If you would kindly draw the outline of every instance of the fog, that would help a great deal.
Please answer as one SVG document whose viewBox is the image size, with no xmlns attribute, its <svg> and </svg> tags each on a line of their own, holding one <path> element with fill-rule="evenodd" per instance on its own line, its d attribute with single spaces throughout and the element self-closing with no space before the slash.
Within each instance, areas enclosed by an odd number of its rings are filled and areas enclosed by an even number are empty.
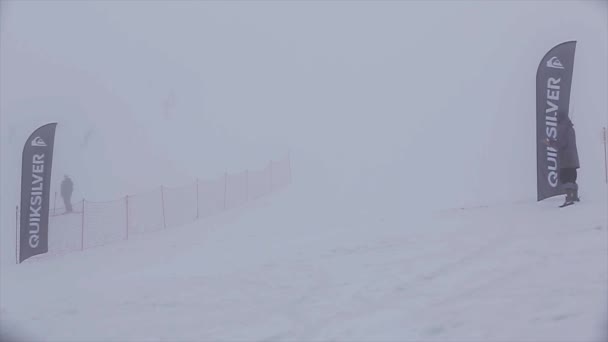
<svg viewBox="0 0 608 342">
<path fill-rule="evenodd" d="M 608 9 L 606 1 L 332 1 L 324 2 L 284 1 L 197 1 L 4 1 L 0 3 L 0 206 L 3 259 L 13 262 L 15 207 L 19 201 L 22 144 L 37 126 L 58 121 L 51 191 L 56 192 L 65 173 L 75 181 L 75 199 L 108 200 L 166 185 L 172 186 L 266 165 L 267 161 L 291 154 L 295 205 L 321 223 L 364 211 L 370 215 L 389 215 L 406 225 L 415 213 L 451 208 L 533 202 L 536 197 L 535 85 L 538 62 L 551 47 L 569 40 L 577 40 L 570 111 L 575 126 L 580 159 L 579 183 L 583 199 L 606 199 L 604 148 L 601 129 L 608 125 Z"/>
<path fill-rule="evenodd" d="M 85 195 L 91 198 L 114 197 L 137 189 L 245 168 L 292 149 L 301 180 L 320 186 L 317 191 L 350 190 L 380 197 L 414 191 L 425 200 L 446 205 L 533 198 L 535 189 L 534 118 L 534 77 L 539 58 L 554 45 L 565 40 L 578 40 L 571 109 L 579 135 L 583 165 L 582 184 L 596 184 L 601 173 L 601 127 L 606 123 L 606 62 L 606 3 L 532 2 L 456 2 L 333 2 L 327 3 L 157 2 L 143 3 L 6 2 L 2 4 L 2 64 L 1 103 L 3 138 L 3 175 L 11 178 L 22 140 L 41 122 L 59 121 L 57 156 L 53 175 L 71 174 Z"/>
</svg>

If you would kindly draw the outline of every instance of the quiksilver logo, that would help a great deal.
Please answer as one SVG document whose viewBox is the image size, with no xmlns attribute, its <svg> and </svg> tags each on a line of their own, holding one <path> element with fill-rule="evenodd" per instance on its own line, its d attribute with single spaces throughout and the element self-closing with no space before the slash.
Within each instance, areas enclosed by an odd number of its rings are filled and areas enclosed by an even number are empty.
<svg viewBox="0 0 608 342">
<path fill-rule="evenodd" d="M 556 57 L 554 56 L 547 61 L 547 67 L 552 68 L 560 69 L 564 69 L 564 67 L 560 60 Z"/>
<path fill-rule="evenodd" d="M 38 136 L 32 140 L 31 146 L 38 147 L 46 147 L 47 145 L 42 138 Z"/>
<path fill-rule="evenodd" d="M 545 112 L 545 128 L 546 139 L 553 140 L 557 139 L 557 123 L 559 106 L 560 92 L 560 86 L 561 78 L 550 78 L 547 80 L 546 93 L 547 97 Z M 548 145 L 546 149 L 547 173 L 547 180 L 550 186 L 554 188 L 558 187 L 558 150 Z"/>
<path fill-rule="evenodd" d="M 30 203 L 28 219 L 29 233 L 28 243 L 31 248 L 37 248 L 39 245 L 42 216 L 43 195 L 45 187 L 44 181 L 45 163 L 45 154 L 37 154 L 33 156 L 32 173 L 32 179 L 30 197 Z"/>
</svg>

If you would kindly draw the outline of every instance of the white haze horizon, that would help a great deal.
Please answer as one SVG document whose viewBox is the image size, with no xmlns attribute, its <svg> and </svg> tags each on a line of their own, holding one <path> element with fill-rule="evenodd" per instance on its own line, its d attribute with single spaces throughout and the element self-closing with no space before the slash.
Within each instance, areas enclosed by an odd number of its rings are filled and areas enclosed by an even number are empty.
<svg viewBox="0 0 608 342">
<path fill-rule="evenodd" d="M 75 183 L 74 198 L 97 201 L 110 200 L 158 187 L 183 185 L 198 179 L 215 179 L 224 173 L 263 168 L 269 160 L 291 155 L 293 179 L 290 189 L 291 209 L 300 208 L 311 221 L 335 223 L 360 217 L 387 218 L 413 230 L 417 216 L 452 208 L 533 203 L 536 199 L 536 69 L 544 54 L 559 43 L 577 40 L 569 111 L 576 130 L 580 158 L 579 183 L 583 200 L 605 201 L 607 195 L 602 129 L 608 125 L 608 7 L 606 1 L 323 1 L 226 1 L 125 1 L 1 1 L 0 6 L 0 229 L 2 266 L 14 263 L 15 207 L 19 202 L 22 144 L 35 129 L 49 122 L 58 122 L 50 193 L 57 192 L 63 175 L 69 174 Z"/>
<path fill-rule="evenodd" d="M 441 201 L 441 206 L 476 205 L 499 201 L 527 200 L 535 197 L 535 74 L 539 59 L 553 46 L 564 41 L 578 40 L 570 108 L 582 148 L 581 186 L 590 192 L 603 175 L 601 129 L 606 123 L 606 98 L 595 94 L 606 94 L 606 49 L 605 14 L 600 3 L 514 3 L 455 2 L 307 3 L 152 3 L 145 6 L 127 3 L 3 3 L 2 32 L 2 103 L 3 154 L 11 163 L 3 163 L 4 187 L 14 183 L 22 143 L 37 126 L 49 122 L 59 122 L 53 185 L 65 174 L 71 174 L 84 197 L 95 199 L 110 199 L 165 183 L 175 184 L 258 166 L 291 150 L 296 163 L 301 160 L 303 181 L 326 182 L 345 189 L 400 197 L 411 190 L 426 202 Z M 64 16 L 44 31 L 45 21 Z M 13 204 L 19 188 L 10 186 Z M 173 104 L 166 115 L 165 103 L 170 97 Z M 130 25 L 135 12 L 138 16 L 137 25 Z"/>
</svg>

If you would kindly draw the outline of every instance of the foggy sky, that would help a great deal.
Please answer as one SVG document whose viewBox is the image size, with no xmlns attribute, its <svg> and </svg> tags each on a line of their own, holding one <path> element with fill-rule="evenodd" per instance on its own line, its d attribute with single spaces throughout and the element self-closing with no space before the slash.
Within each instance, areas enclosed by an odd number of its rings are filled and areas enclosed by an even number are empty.
<svg viewBox="0 0 608 342">
<path fill-rule="evenodd" d="M 55 188 L 65 172 L 75 179 L 78 197 L 109 199 L 164 184 L 177 185 L 193 180 L 260 166 L 292 150 L 295 183 L 305 184 L 311 195 L 335 196 L 347 205 L 352 196 L 372 207 L 401 206 L 414 195 L 419 206 L 440 207 L 535 198 L 535 74 L 539 61 L 550 48 L 563 41 L 578 40 L 571 103 L 582 164 L 580 186 L 588 194 L 602 195 L 603 165 L 601 127 L 606 125 L 608 82 L 608 18 L 606 2 L 531 1 L 527 2 L 430 1 L 231 2 L 99 1 L 4 1 L 0 5 L 0 121 L 2 132 L 2 211 L 11 213 L 18 198 L 19 169 L 22 144 L 34 128 L 49 121 L 59 121 L 53 177 Z"/>
</svg>

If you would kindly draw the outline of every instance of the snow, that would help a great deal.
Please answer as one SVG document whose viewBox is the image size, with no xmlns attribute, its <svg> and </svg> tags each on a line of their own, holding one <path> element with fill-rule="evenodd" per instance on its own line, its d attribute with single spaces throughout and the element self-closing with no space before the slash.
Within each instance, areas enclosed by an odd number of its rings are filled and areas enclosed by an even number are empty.
<svg viewBox="0 0 608 342">
<path fill-rule="evenodd" d="M 300 200 L 302 192 L 295 183 L 294 187 L 238 210 L 182 227 L 147 235 L 138 240 L 3 268 L 3 329 L 26 339 L 46 341 L 280 340 L 293 341 L 359 340 L 474 341 L 600 341 L 606 329 L 608 282 L 606 203 L 590 201 L 562 210 L 554 209 L 558 202 L 514 204 L 490 208 L 456 209 L 412 216 L 406 225 L 396 212 L 379 217 L 365 214 L 344 215 L 330 222 L 321 222 L 308 210 L 321 211 L 315 204 Z"/>
<path fill-rule="evenodd" d="M 343 340 L 488 341 L 605 341 L 608 336 L 608 196 L 602 128 L 608 126 L 608 7 L 605 1 L 565 2 L 530 1 L 234 2 L 1 2 L 0 14 L 0 338 L 27 341 Z M 15 264 L 15 205 L 19 203 L 21 152 L 25 140 L 38 125 L 58 121 L 51 191 L 55 193 L 64 174 L 75 180 L 74 200 L 110 201 L 164 187 L 173 188 L 266 167 L 269 161 L 291 152 L 293 183 L 286 189 L 233 210 L 186 225 L 134 236 L 126 242 Z M 570 112 L 575 126 L 582 167 L 578 173 L 582 202 L 560 210 L 561 197 L 536 204 L 535 75 L 540 58 L 555 44 L 577 39 Z"/>
</svg>

